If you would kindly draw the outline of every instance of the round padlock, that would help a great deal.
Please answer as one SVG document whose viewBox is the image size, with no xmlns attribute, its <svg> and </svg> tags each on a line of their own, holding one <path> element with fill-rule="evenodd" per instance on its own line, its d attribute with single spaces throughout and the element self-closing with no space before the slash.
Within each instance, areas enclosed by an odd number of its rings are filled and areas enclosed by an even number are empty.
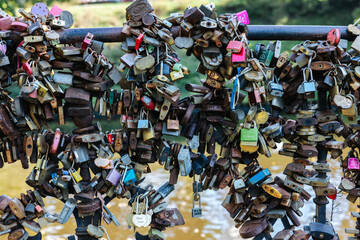
<svg viewBox="0 0 360 240">
<path fill-rule="evenodd" d="M 65 10 L 60 13 L 60 19 L 64 21 L 65 21 L 65 26 L 63 27 L 67 29 L 69 28 L 73 25 L 74 21 L 73 19 L 73 15 L 68 11 Z"/>
<path fill-rule="evenodd" d="M 31 12 L 33 15 L 38 16 L 42 16 L 47 17 L 49 14 L 49 10 L 45 3 L 40 2 L 38 3 L 37 3 L 32 7 Z"/>
</svg>

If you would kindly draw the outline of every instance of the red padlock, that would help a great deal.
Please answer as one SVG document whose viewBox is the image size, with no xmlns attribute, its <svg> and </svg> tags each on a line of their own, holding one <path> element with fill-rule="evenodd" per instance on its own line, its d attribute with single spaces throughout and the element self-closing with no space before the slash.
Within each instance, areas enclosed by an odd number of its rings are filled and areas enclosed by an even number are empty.
<svg viewBox="0 0 360 240">
<path fill-rule="evenodd" d="M 29 63 L 28 62 L 24 62 L 26 63 L 23 63 L 22 68 L 26 71 L 28 75 L 32 75 L 33 73 Z"/>
<path fill-rule="evenodd" d="M 330 44 L 335 46 L 338 45 L 339 42 L 341 37 L 341 34 L 339 29 L 331 29 L 328 34 L 327 36 L 327 40 Z"/>
<path fill-rule="evenodd" d="M 240 53 L 243 47 L 243 42 L 241 41 L 230 41 L 226 48 L 227 51 L 229 52 L 236 53 Z"/>
<path fill-rule="evenodd" d="M 145 97 L 144 95 L 141 99 L 141 101 L 145 106 L 148 110 L 153 110 L 155 109 L 155 105 L 152 99 L 149 97 L 145 95 Z"/>
<path fill-rule="evenodd" d="M 143 32 L 142 34 L 140 34 L 136 40 L 135 44 L 135 48 L 137 51 L 140 47 L 143 39 L 145 35 L 144 34 Z"/>
<path fill-rule="evenodd" d="M 336 200 L 337 196 L 337 193 L 336 193 L 332 195 L 329 195 L 328 197 L 329 199 Z"/>
<path fill-rule="evenodd" d="M 94 37 L 94 35 L 90 33 L 87 33 L 87 34 L 81 46 L 81 48 L 84 52 L 90 44 Z"/>
<path fill-rule="evenodd" d="M 114 142 L 114 137 L 110 132 L 107 136 L 108 142 L 112 145 Z"/>
</svg>

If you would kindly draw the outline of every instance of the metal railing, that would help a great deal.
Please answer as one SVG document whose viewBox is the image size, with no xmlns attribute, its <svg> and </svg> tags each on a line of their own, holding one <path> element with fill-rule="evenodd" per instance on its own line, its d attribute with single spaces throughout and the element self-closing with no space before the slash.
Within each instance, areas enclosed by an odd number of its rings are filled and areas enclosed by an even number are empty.
<svg viewBox="0 0 360 240">
<path fill-rule="evenodd" d="M 355 36 L 348 33 L 347 30 L 347 26 L 334 26 L 302 25 L 249 25 L 248 40 L 285 40 L 289 41 L 320 40 L 325 40 L 328 33 L 331 29 L 336 28 L 340 29 L 341 34 L 341 38 L 352 41 L 355 39 Z M 59 31 L 61 43 L 67 43 L 82 42 L 88 32 L 89 32 L 95 35 L 95 40 L 106 42 L 120 42 L 124 41 L 121 35 L 122 27 L 110 27 L 108 28 L 76 28 Z"/>
</svg>

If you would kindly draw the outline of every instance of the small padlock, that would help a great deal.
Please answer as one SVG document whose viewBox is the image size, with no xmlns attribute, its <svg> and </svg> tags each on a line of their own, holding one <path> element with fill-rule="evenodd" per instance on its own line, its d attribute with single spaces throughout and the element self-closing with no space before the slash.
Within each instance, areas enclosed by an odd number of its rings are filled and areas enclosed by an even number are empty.
<svg viewBox="0 0 360 240">
<path fill-rule="evenodd" d="M 352 170 L 360 170 L 360 163 L 358 157 L 358 153 L 355 151 L 351 151 L 348 153 L 347 162 L 348 160 L 347 169 Z M 355 156 L 351 157 L 350 158 L 350 153 L 356 153 Z"/>
<path fill-rule="evenodd" d="M 201 197 L 199 193 L 194 193 L 193 197 L 193 201 L 192 216 L 193 218 L 197 218 L 202 217 L 201 199 Z M 198 205 L 199 206 L 195 207 L 195 198 L 199 199 L 198 200 Z"/>
</svg>

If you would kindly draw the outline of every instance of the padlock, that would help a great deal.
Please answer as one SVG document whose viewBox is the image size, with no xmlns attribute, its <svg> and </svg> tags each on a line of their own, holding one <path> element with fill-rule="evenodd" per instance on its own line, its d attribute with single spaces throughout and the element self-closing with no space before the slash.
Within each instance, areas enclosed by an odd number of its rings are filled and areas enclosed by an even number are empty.
<svg viewBox="0 0 360 240">
<path fill-rule="evenodd" d="M 267 90 L 269 94 L 274 96 L 277 97 L 282 97 L 284 93 L 282 85 L 278 83 L 277 77 L 275 75 L 273 79 L 273 80 L 269 82 L 267 86 Z"/>
<path fill-rule="evenodd" d="M 22 203 L 18 198 L 14 198 L 9 202 L 9 206 L 12 212 L 17 218 L 22 219 L 26 217 L 24 205 Z"/>
<path fill-rule="evenodd" d="M 299 94 L 303 94 L 305 99 L 313 98 L 315 97 L 315 93 L 317 89 L 317 85 L 314 79 L 313 80 L 312 70 L 309 68 L 304 68 L 303 71 L 303 77 L 304 81 L 303 83 L 299 85 L 298 92 Z M 306 70 L 310 75 L 310 79 L 308 82 L 306 75 L 307 75 Z"/>
<path fill-rule="evenodd" d="M 192 168 L 191 160 L 190 156 L 190 152 L 188 148 L 185 148 L 185 147 L 183 144 L 179 152 L 177 157 L 178 159 L 180 170 L 181 175 L 183 176 L 187 176 L 189 175 Z"/>
<path fill-rule="evenodd" d="M 251 127 L 249 128 L 248 129 L 243 127 L 241 130 L 240 135 L 241 133 L 240 138 L 241 143 L 240 146 L 257 146 L 258 142 L 258 131 L 257 126 L 255 121 L 252 121 L 251 123 Z"/>
<path fill-rule="evenodd" d="M 351 151 L 348 153 L 347 162 L 348 160 L 347 169 L 352 170 L 356 170 L 360 169 L 360 163 L 358 157 L 358 153 L 355 151 Z M 355 156 L 351 157 L 350 158 L 350 153 L 354 154 L 355 152 Z"/>
<path fill-rule="evenodd" d="M 129 169 L 129 171 L 128 169 L 124 175 L 123 182 L 126 186 L 132 185 L 130 184 L 136 183 L 137 179 L 136 174 L 134 170 L 135 169 Z"/>
<path fill-rule="evenodd" d="M 155 105 L 152 99 L 149 97 L 145 95 L 141 98 L 141 101 L 147 109 L 151 111 L 155 109 Z"/>
<path fill-rule="evenodd" d="M 226 48 L 227 51 L 230 52 L 236 53 L 240 53 L 243 47 L 243 42 L 241 41 L 230 41 Z"/>
<path fill-rule="evenodd" d="M 57 220 L 59 223 L 64 224 L 69 220 L 72 215 L 73 212 L 77 204 L 76 200 L 72 198 L 71 198 L 66 201 L 64 206 L 62 210 L 59 215 L 58 219 Z"/>
<path fill-rule="evenodd" d="M 147 117 L 147 113 L 146 115 L 145 111 L 142 110 L 140 115 L 140 119 L 138 119 L 137 124 L 137 129 L 147 129 L 149 126 L 149 121 L 148 119 L 144 119 L 145 114 Z"/>
<path fill-rule="evenodd" d="M 194 193 L 193 197 L 193 201 L 192 216 L 193 218 L 197 218 L 202 217 L 201 201 L 201 197 L 198 193 L 197 199 L 198 197 L 198 205 L 199 206 L 195 207 L 195 197 L 196 193 Z"/>
<path fill-rule="evenodd" d="M 143 139 L 144 141 L 153 140 L 151 139 L 155 138 L 155 131 L 154 127 L 153 127 L 151 122 L 148 123 L 150 123 L 150 127 L 146 128 L 148 129 L 143 130 Z"/>
<path fill-rule="evenodd" d="M 167 130 L 174 131 L 179 131 L 180 129 L 179 121 L 177 116 L 178 115 L 174 114 L 175 115 L 175 119 L 171 119 L 170 116 L 168 117 L 166 125 L 167 126 Z"/>
</svg>

